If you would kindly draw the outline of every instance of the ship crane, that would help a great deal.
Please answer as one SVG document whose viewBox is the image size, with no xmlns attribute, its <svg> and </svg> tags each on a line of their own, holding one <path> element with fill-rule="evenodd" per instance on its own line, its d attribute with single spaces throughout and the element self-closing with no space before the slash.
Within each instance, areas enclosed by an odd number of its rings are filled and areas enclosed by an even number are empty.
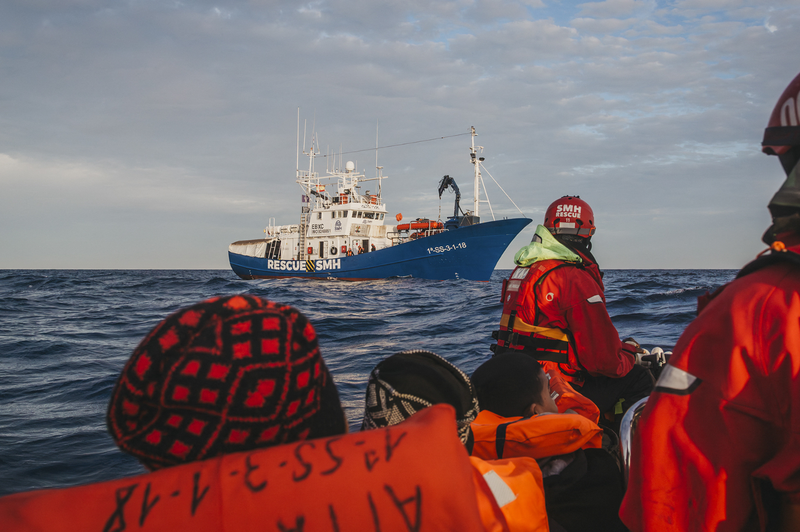
<svg viewBox="0 0 800 532">
<path fill-rule="evenodd" d="M 460 191 L 454 179 L 448 175 L 445 175 L 440 182 L 438 191 L 439 195 L 439 199 L 441 200 L 443 192 L 450 186 L 456 194 L 454 211 L 453 218 L 457 218 L 459 216 L 460 206 L 460 202 L 461 196 Z"/>
</svg>

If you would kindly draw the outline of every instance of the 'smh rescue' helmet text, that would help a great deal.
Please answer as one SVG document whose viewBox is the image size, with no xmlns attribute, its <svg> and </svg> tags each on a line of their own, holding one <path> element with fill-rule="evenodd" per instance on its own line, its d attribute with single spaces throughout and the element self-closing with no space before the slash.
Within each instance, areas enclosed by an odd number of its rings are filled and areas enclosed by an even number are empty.
<svg viewBox="0 0 800 532">
<path fill-rule="evenodd" d="M 564 196 L 551 204 L 546 211 L 543 225 L 553 234 L 574 235 L 588 239 L 595 233 L 594 216 L 591 207 L 577 196 Z"/>
</svg>

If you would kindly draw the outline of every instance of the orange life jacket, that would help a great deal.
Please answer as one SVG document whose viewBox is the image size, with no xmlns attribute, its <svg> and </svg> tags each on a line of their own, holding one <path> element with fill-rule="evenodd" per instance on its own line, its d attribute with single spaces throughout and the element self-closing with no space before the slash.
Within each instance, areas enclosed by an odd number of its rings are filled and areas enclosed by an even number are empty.
<svg viewBox="0 0 800 532">
<path fill-rule="evenodd" d="M 550 368 L 547 371 L 551 393 L 555 394 L 554 399 L 560 413 L 564 413 L 567 409 L 571 409 L 594 423 L 598 423 L 600 415 L 599 409 L 592 401 L 576 391 L 572 387 L 563 377 L 561 373 L 558 369 Z"/>
<path fill-rule="evenodd" d="M 535 307 L 534 315 L 538 315 L 537 289 L 546 276 L 555 269 L 562 267 L 575 267 L 575 264 L 557 260 L 544 260 L 533 264 L 529 267 L 517 267 L 508 279 L 503 281 L 502 297 L 503 309 L 499 330 L 492 333 L 493 339 L 497 340 L 497 344 L 491 346 L 493 352 L 500 354 L 504 352 L 522 352 L 530 355 L 542 363 L 546 361 L 558 364 L 559 369 L 568 377 L 572 374 L 578 374 L 569 367 L 570 359 L 576 360 L 570 332 L 559 328 L 538 326 L 526 322 L 517 316 L 518 308 L 523 305 L 531 305 Z"/>
<path fill-rule="evenodd" d="M 542 473 L 536 461 L 527 457 L 520 457 L 498 460 L 483 460 L 474 456 L 470 459 L 473 466 L 481 475 L 490 489 L 507 522 L 509 529 L 514 532 L 527 531 L 545 531 L 550 530 L 546 510 Z"/>
<path fill-rule="evenodd" d="M 517 417 L 505 418 L 484 409 L 471 424 L 474 441 L 472 455 L 487 460 L 509 457 L 520 457 L 525 456 L 537 459 L 569 453 L 581 448 L 602 448 L 602 429 L 590 420 L 580 415 L 572 414 L 541 414 L 531 417 Z"/>
<path fill-rule="evenodd" d="M 172 467 L 138 476 L 72 488 L 33 491 L 0 497 L 0 531 L 88 532 L 177 531 L 209 532 L 258 530 L 293 531 L 323 531 L 369 530 L 392 531 L 447 530 L 460 531 L 507 530 L 503 515 L 495 510 L 499 505 L 492 500 L 485 500 L 486 484 L 476 472 L 456 434 L 454 409 L 448 405 L 436 405 L 420 412 L 402 424 L 383 429 L 313 440 L 228 455 Z M 482 522 L 481 505 L 490 509 Z M 479 485 L 485 493 L 477 495 L 472 485 Z"/>
</svg>

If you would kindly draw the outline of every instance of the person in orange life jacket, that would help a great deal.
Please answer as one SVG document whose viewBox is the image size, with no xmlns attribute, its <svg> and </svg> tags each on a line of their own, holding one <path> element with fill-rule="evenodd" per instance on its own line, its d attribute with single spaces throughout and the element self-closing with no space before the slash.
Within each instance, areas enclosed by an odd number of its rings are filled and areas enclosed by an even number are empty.
<svg viewBox="0 0 800 532">
<path fill-rule="evenodd" d="M 126 364 L 113 390 L 107 413 L 108 430 L 119 448 L 137 458 L 149 471 L 230 453 L 313 438 L 347 433 L 347 423 L 333 379 L 320 354 L 315 329 L 297 309 L 248 295 L 238 295 L 211 299 L 178 311 L 162 321 L 143 339 Z"/>
<path fill-rule="evenodd" d="M 800 530 L 800 408 L 800 332 L 800 163 L 800 129 L 797 112 L 800 99 L 800 75 L 796 76 L 778 100 L 765 131 L 762 152 L 779 157 L 787 178 L 768 204 L 773 222 L 762 238 L 772 251 L 745 266 L 730 284 L 698 301 L 698 316 L 682 334 L 645 407 L 632 441 L 628 489 L 620 515 L 631 531 L 683 531 Z"/>
<path fill-rule="evenodd" d="M 544 363 L 546 369 L 557 368 L 576 390 L 594 402 L 602 412 L 610 411 L 621 398 L 623 411 L 651 392 L 654 380 L 649 370 L 637 364 L 637 353 L 643 352 L 633 339 L 621 341 L 606 309 L 602 275 L 591 252 L 591 238 L 595 231 L 594 216 L 591 207 L 577 196 L 564 196 L 550 205 L 546 212 L 544 224 L 537 227 L 532 243 L 518 251 L 515 257 L 516 268 L 504 285 L 502 297 L 504 307 L 499 330 L 492 335 L 499 342 L 491 347 L 496 354 L 523 352 Z"/>
<path fill-rule="evenodd" d="M 570 532 L 602 530 L 625 532 L 625 528 L 617 514 L 624 491 L 621 472 L 617 460 L 605 449 L 599 448 L 603 430 L 588 419 L 569 410 L 559 415 L 559 408 L 551 395 L 548 377 L 539 363 L 530 356 L 520 353 L 510 353 L 493 357 L 476 369 L 471 377 L 482 411 L 471 425 L 475 441 L 472 455 L 484 456 L 502 452 L 503 456 L 522 455 L 536 458 L 543 473 L 546 506 L 549 520 Z"/>
<path fill-rule="evenodd" d="M 478 402 L 467 375 L 444 358 L 428 351 L 412 350 L 395 354 L 380 362 L 370 374 L 367 387 L 362 431 L 400 424 L 418 412 L 436 404 L 444 403 L 455 407 L 458 436 L 468 449 L 471 445 L 469 426 L 478 414 Z M 470 458 L 473 467 L 489 485 L 496 498 L 506 522 L 512 531 L 560 530 L 548 527 L 540 470 L 535 460 L 524 458 L 500 460 L 482 460 L 478 458 Z M 484 521 L 486 528 L 490 528 L 491 518 Z"/>
</svg>

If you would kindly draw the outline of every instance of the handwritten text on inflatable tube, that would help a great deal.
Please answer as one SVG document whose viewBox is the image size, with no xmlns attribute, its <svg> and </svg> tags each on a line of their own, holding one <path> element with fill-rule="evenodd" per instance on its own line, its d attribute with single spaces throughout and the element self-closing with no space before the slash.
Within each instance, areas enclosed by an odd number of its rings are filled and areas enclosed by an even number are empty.
<svg viewBox="0 0 800 532">
<path fill-rule="evenodd" d="M 353 467 L 371 472 L 385 463 L 389 464 L 406 436 L 406 431 L 386 430 L 383 441 L 351 440 L 343 444 L 341 436 L 323 440 L 310 440 L 297 443 L 283 461 L 276 463 L 259 462 L 259 451 L 250 452 L 221 471 L 222 475 L 232 479 L 264 504 L 262 520 L 274 519 L 276 530 L 294 530 L 301 532 L 312 520 L 319 524 L 320 515 L 303 513 L 303 501 L 296 508 L 270 507 L 268 501 L 287 484 L 301 484 L 317 476 L 324 477 L 334 475 L 344 467 L 346 476 Z M 102 532 L 124 532 L 130 528 L 137 530 L 147 530 L 148 519 L 162 512 L 168 514 L 186 512 L 186 519 L 192 518 L 207 501 L 219 502 L 219 484 L 210 479 L 206 469 L 192 472 L 191 479 L 183 477 L 189 485 L 169 484 L 170 488 L 149 482 L 135 482 L 116 489 L 113 506 Z M 401 527 L 410 532 L 418 532 L 422 524 L 422 507 L 423 491 L 420 485 L 407 486 L 401 489 L 389 482 L 379 481 L 362 495 L 363 512 L 368 512 L 377 532 L 392 520 L 401 519 Z M 348 528 L 347 516 L 352 516 L 352 507 L 348 512 L 329 502 L 308 500 L 307 504 L 322 502 L 325 508 L 323 519 L 328 523 L 332 532 L 339 532 Z M 350 488 L 354 496 L 359 491 Z M 343 487 L 348 484 L 343 478 Z"/>
</svg>

